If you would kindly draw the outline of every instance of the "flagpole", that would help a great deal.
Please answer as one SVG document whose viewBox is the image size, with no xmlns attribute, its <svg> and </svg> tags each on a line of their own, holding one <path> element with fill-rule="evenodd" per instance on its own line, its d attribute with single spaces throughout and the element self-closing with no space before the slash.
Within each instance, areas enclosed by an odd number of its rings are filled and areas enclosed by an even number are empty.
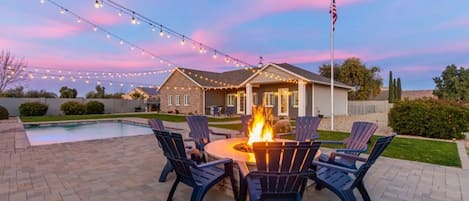
<svg viewBox="0 0 469 201">
<path fill-rule="evenodd" d="M 331 21 L 330 34 L 331 41 L 330 42 L 330 58 L 331 74 L 330 85 L 331 103 L 331 131 L 335 130 L 334 129 L 334 21 L 333 17 L 334 13 L 333 12 L 330 12 Z M 331 11 L 332 11 L 334 2 L 333 1 L 335 0 L 331 0 L 330 7 Z"/>
</svg>

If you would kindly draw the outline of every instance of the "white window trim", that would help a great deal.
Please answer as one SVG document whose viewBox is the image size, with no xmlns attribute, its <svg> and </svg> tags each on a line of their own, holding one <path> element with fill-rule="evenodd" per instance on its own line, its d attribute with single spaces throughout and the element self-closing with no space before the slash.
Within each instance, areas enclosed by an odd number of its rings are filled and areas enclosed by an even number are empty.
<svg viewBox="0 0 469 201">
<path fill-rule="evenodd" d="M 253 93 L 252 94 L 252 99 L 253 97 L 252 104 L 254 105 L 258 105 L 259 104 L 258 99 L 257 93 L 255 92 Z"/>
<path fill-rule="evenodd" d="M 293 91 L 292 94 L 293 108 L 298 108 L 299 99 L 298 95 L 298 91 Z M 297 99 L 298 101 L 298 102 L 296 101 Z"/>
<path fill-rule="evenodd" d="M 178 106 L 180 105 L 180 95 L 176 95 L 175 98 L 175 105 Z"/>
<path fill-rule="evenodd" d="M 231 94 L 227 94 L 227 106 L 233 107 L 235 106 L 236 98 L 236 94 L 234 93 L 229 93 Z M 234 99 L 232 102 L 231 99 L 231 97 L 234 97 Z M 231 105 L 230 102 L 232 103 Z"/>
<path fill-rule="evenodd" d="M 265 100 L 263 104 L 264 104 L 265 107 L 272 107 L 274 106 L 273 102 L 275 98 L 274 95 L 275 97 L 275 93 L 273 92 L 264 92 L 264 100 Z"/>
<path fill-rule="evenodd" d="M 172 95 L 168 95 L 168 106 L 171 106 L 172 104 Z"/>
<path fill-rule="evenodd" d="M 184 97 L 184 106 L 189 106 L 189 95 L 185 94 Z"/>
</svg>

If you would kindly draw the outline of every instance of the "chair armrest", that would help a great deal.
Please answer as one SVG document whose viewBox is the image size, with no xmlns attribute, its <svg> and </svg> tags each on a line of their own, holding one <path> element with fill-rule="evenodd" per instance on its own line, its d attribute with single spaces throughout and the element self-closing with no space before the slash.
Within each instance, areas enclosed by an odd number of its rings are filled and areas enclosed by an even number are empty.
<svg viewBox="0 0 469 201">
<path fill-rule="evenodd" d="M 232 137 L 232 134 L 225 133 L 215 132 L 211 129 L 209 129 L 210 133 L 214 135 L 216 135 L 225 136 L 227 139 Z"/>
<path fill-rule="evenodd" d="M 233 162 L 232 159 L 226 158 L 224 159 L 222 159 L 209 162 L 199 165 L 197 165 L 197 168 L 203 168 L 210 167 L 222 164 L 232 163 Z"/>
<path fill-rule="evenodd" d="M 337 156 L 338 156 L 349 159 L 353 160 L 358 161 L 366 162 L 368 160 L 365 158 L 359 157 L 357 156 L 344 153 L 342 153 L 332 152 L 330 155 L 329 159 L 330 161 L 334 161 Z"/>
<path fill-rule="evenodd" d="M 318 140 L 317 141 L 322 143 L 320 144 L 344 144 L 344 141 L 340 141 L 326 140 Z"/>
<path fill-rule="evenodd" d="M 369 149 L 365 148 L 367 149 L 336 149 L 336 152 L 353 152 L 358 153 L 356 152 L 363 153 L 367 152 L 367 150 Z"/>
<path fill-rule="evenodd" d="M 344 167 L 328 163 L 317 161 L 313 161 L 313 165 L 325 167 L 339 170 L 344 172 L 351 173 L 355 174 L 357 171 L 357 170 Z"/>
<path fill-rule="evenodd" d="M 276 132 L 275 137 L 279 138 L 277 137 L 282 137 L 282 136 L 294 134 L 294 132 L 288 132 L 284 133 L 277 133 Z"/>
<path fill-rule="evenodd" d="M 240 176 L 244 177 L 243 178 L 247 176 L 249 173 L 250 172 L 246 163 L 247 162 L 238 161 L 237 164 L 239 168 Z"/>
</svg>

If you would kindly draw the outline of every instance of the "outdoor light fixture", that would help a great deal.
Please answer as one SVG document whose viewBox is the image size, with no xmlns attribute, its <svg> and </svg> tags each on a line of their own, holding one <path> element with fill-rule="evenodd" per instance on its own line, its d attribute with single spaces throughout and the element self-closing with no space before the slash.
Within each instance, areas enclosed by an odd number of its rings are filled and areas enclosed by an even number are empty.
<svg viewBox="0 0 469 201">
<path fill-rule="evenodd" d="M 164 34 L 163 29 L 161 24 L 160 26 L 160 33 L 159 34 L 161 37 L 165 35 Z"/>
<path fill-rule="evenodd" d="M 180 43 L 182 45 L 186 44 L 185 43 L 185 36 L 183 35 L 181 40 Z"/>
<path fill-rule="evenodd" d="M 133 24 L 137 24 L 137 20 L 132 14 L 131 23 Z"/>
<path fill-rule="evenodd" d="M 95 8 L 100 8 L 100 4 L 98 0 L 96 0 L 95 3 L 94 7 L 95 5 Z"/>
</svg>

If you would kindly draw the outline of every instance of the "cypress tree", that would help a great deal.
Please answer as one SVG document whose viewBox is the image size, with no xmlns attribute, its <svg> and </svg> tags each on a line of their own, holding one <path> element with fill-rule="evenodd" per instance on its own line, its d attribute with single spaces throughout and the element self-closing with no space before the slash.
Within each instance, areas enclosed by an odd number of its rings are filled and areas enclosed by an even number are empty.
<svg viewBox="0 0 469 201">
<path fill-rule="evenodd" d="M 397 78 L 397 84 L 396 88 L 397 92 L 397 100 L 401 100 L 402 94 L 401 82 L 400 78 Z"/>
<path fill-rule="evenodd" d="M 395 78 L 393 80 L 393 98 L 392 102 L 394 103 L 397 99 L 397 86 L 396 88 L 397 84 L 396 85 L 397 82 Z"/>
<path fill-rule="evenodd" d="M 393 80 L 392 71 L 389 72 L 389 77 L 388 92 L 388 102 L 391 103 L 393 102 L 394 98 L 394 91 L 393 93 L 394 89 Z"/>
</svg>

